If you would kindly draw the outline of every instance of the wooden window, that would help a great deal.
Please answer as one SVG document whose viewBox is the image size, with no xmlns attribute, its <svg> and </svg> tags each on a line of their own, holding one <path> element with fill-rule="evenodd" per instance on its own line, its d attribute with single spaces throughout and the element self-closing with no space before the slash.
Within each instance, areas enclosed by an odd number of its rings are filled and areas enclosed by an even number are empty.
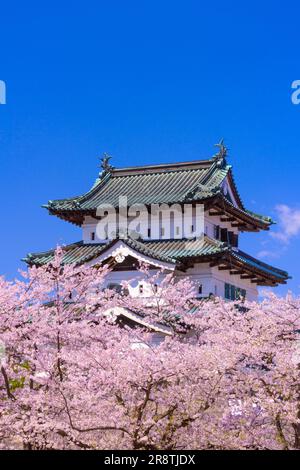
<svg viewBox="0 0 300 470">
<path fill-rule="evenodd" d="M 154 284 L 153 289 L 154 293 L 156 294 L 158 291 L 158 285 L 156 284 Z"/>
<path fill-rule="evenodd" d="M 244 289 L 239 288 L 233 285 L 226 283 L 225 284 L 225 299 L 230 300 L 241 300 L 246 298 L 246 290 Z"/>
<path fill-rule="evenodd" d="M 233 241 L 232 246 L 237 247 L 238 247 L 238 244 L 239 238 L 238 234 L 234 234 L 233 232 Z"/>
<path fill-rule="evenodd" d="M 199 284 L 198 289 L 198 294 L 201 295 L 202 295 L 203 291 L 203 285 L 201 284 Z"/>
<path fill-rule="evenodd" d="M 231 231 L 228 231 L 228 242 L 231 246 L 236 247 L 238 247 L 238 235 Z"/>
<path fill-rule="evenodd" d="M 222 242 L 228 242 L 228 230 L 225 228 L 221 228 L 220 234 L 220 238 Z"/>
<path fill-rule="evenodd" d="M 230 286 L 230 296 L 231 300 L 235 300 L 236 298 L 236 290 L 235 286 L 231 285 Z"/>
<path fill-rule="evenodd" d="M 142 294 L 143 294 L 144 290 L 144 288 L 143 284 L 139 284 L 139 293 Z"/>
<path fill-rule="evenodd" d="M 151 238 L 151 228 L 148 228 L 148 233 L 147 231 L 148 238 Z"/>
<path fill-rule="evenodd" d="M 218 240 L 220 239 L 220 226 L 218 225 L 214 225 L 214 238 Z"/>
<path fill-rule="evenodd" d="M 95 232 L 91 232 L 90 237 L 91 241 L 95 241 Z"/>
<path fill-rule="evenodd" d="M 232 231 L 228 231 L 228 243 L 232 246 L 234 246 L 234 233 Z"/>
<path fill-rule="evenodd" d="M 225 284 L 225 299 L 230 300 L 230 284 L 226 283 Z"/>
</svg>

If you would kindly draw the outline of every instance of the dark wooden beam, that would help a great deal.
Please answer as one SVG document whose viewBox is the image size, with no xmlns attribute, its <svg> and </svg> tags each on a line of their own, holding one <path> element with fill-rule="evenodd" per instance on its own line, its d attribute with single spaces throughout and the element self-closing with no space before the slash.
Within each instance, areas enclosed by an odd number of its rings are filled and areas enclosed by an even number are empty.
<svg viewBox="0 0 300 470">
<path fill-rule="evenodd" d="M 221 217 L 220 221 L 221 220 L 223 222 L 234 222 L 236 219 L 233 217 Z"/>
<path fill-rule="evenodd" d="M 209 215 L 214 216 L 220 216 L 225 215 L 225 212 L 224 211 L 220 211 L 214 212 L 210 210 L 209 213 Z"/>
<path fill-rule="evenodd" d="M 242 274 L 246 271 L 242 270 L 233 270 L 229 272 L 231 273 L 229 274 L 238 275 Z"/>
<path fill-rule="evenodd" d="M 268 282 L 264 279 L 261 279 L 257 278 L 252 280 L 251 279 L 251 283 L 257 283 L 257 284 L 259 283 L 261 285 L 270 285 L 270 283 L 266 283 Z"/>
<path fill-rule="evenodd" d="M 219 269 L 221 271 L 229 270 L 232 268 L 229 266 L 219 266 L 218 270 Z"/>
<path fill-rule="evenodd" d="M 190 262 L 186 262 L 184 263 L 180 263 L 177 265 L 176 266 L 176 270 L 183 272 L 185 272 L 189 269 L 193 267 L 194 267 L 194 263 Z"/>
<path fill-rule="evenodd" d="M 273 287 L 278 286 L 278 282 L 276 281 L 264 279 L 258 279 L 260 278 L 256 279 L 250 282 L 257 283 L 262 286 L 268 286 Z"/>
<path fill-rule="evenodd" d="M 236 223 L 232 223 L 231 226 L 235 228 L 247 228 L 247 224 Z"/>
<path fill-rule="evenodd" d="M 255 275 L 241 275 L 241 279 L 251 279 L 255 278 Z"/>
</svg>

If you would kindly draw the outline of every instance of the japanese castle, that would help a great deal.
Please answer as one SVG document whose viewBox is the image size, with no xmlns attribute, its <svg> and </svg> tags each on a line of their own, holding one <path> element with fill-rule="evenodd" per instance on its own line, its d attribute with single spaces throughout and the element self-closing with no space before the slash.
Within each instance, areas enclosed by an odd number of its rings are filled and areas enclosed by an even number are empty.
<svg viewBox="0 0 300 470">
<path fill-rule="evenodd" d="M 216 296 L 231 300 L 243 297 L 251 301 L 258 298 L 258 286 L 274 286 L 287 283 L 288 273 L 269 265 L 249 255 L 239 248 L 241 233 L 268 230 L 274 222 L 270 218 L 253 213 L 245 208 L 236 186 L 231 167 L 227 162 L 227 150 L 222 140 L 216 155 L 209 159 L 174 163 L 122 168 L 115 168 L 109 164 L 110 157 L 105 155 L 102 161 L 102 170 L 92 189 L 80 197 L 49 201 L 45 207 L 49 213 L 82 228 L 82 240 L 65 247 L 64 263 L 85 264 L 92 266 L 108 264 L 112 269 L 108 277 L 108 287 L 118 288 L 123 280 L 136 279 L 130 295 L 147 295 L 147 288 L 142 274 L 136 270 L 140 262 L 146 263 L 154 270 L 161 269 L 178 277 L 189 276 L 196 284 L 198 297 Z M 115 208 L 117 225 L 113 235 L 106 230 L 99 230 L 99 223 L 107 217 L 108 211 L 99 211 L 99 207 Z M 120 197 L 125 198 L 131 211 L 129 215 L 130 225 L 134 230 L 120 231 Z M 27 264 L 40 266 L 52 261 L 54 250 L 41 253 L 29 254 L 24 260 Z M 185 206 L 189 209 L 184 224 L 181 211 Z M 141 210 L 132 210 L 141 206 L 150 212 L 141 214 Z M 196 226 L 201 217 L 200 231 L 196 232 Z M 157 215 L 152 218 L 153 208 Z M 140 214 L 136 218 L 131 215 Z"/>
</svg>

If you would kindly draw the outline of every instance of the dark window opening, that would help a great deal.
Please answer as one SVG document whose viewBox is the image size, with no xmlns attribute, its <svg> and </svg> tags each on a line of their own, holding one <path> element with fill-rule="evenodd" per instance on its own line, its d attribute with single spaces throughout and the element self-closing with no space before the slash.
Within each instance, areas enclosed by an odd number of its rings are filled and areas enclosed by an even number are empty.
<svg viewBox="0 0 300 470">
<path fill-rule="evenodd" d="M 234 247 L 238 247 L 238 235 L 233 232 L 229 231 L 228 234 L 228 242 L 230 245 Z"/>
<path fill-rule="evenodd" d="M 239 238 L 238 234 L 234 234 L 233 237 L 233 245 L 234 247 L 238 247 L 239 245 Z"/>
<path fill-rule="evenodd" d="M 230 300 L 242 300 L 246 298 L 246 290 L 244 289 L 239 288 L 233 285 L 226 283 L 225 284 L 225 299 Z"/>
<path fill-rule="evenodd" d="M 214 225 L 214 238 L 218 240 L 220 239 L 220 226 L 218 225 Z"/>
<path fill-rule="evenodd" d="M 221 228 L 220 233 L 220 238 L 222 242 L 226 242 L 227 244 L 228 240 L 228 230 L 225 228 Z"/>
</svg>

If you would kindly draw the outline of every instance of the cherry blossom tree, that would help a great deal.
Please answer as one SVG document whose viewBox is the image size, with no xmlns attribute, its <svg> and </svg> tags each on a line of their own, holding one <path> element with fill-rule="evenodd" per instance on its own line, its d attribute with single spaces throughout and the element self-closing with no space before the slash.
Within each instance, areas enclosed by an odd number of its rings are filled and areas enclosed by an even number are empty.
<svg viewBox="0 0 300 470">
<path fill-rule="evenodd" d="M 300 301 L 290 295 L 283 299 L 272 295 L 260 303 L 226 302 L 220 299 L 196 300 L 194 285 L 186 278 L 179 280 L 170 274 L 152 271 L 146 266 L 140 267 L 148 287 L 147 295 L 137 298 L 127 295 L 126 284 L 121 294 L 105 288 L 105 281 L 109 271 L 108 267 L 93 268 L 62 265 L 63 249 L 58 249 L 52 263 L 42 267 L 33 267 L 23 274 L 23 279 L 12 283 L 0 278 L 0 337 L 1 341 L 0 416 L 0 438 L 4 447 L 20 446 L 26 449 L 238 449 L 300 449 L 300 432 L 299 425 Z M 119 322 L 118 316 L 109 313 L 117 309 L 125 309 L 147 320 L 132 328 Z M 153 345 L 152 334 L 158 324 L 168 329 L 165 340 L 158 345 Z"/>
</svg>

